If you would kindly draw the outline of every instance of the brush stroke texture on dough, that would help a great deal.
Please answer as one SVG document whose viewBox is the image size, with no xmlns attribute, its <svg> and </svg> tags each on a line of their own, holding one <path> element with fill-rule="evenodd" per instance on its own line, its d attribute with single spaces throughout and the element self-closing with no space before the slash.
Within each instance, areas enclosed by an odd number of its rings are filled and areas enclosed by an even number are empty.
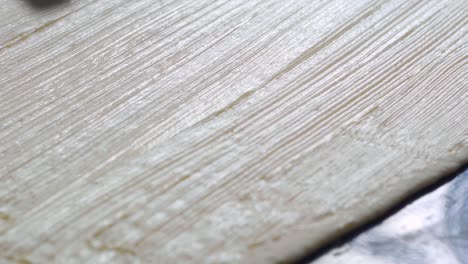
<svg viewBox="0 0 468 264">
<path fill-rule="evenodd" d="M 465 0 L 331 0 L 202 0 L 74 1 L 52 10 L 33 11 L 20 1 L 0 0 L 0 187 L 0 263 L 269 263 L 289 260 L 315 249 L 339 235 L 380 214 L 409 194 L 467 161 L 468 105 L 466 77 L 467 7 Z"/>
</svg>

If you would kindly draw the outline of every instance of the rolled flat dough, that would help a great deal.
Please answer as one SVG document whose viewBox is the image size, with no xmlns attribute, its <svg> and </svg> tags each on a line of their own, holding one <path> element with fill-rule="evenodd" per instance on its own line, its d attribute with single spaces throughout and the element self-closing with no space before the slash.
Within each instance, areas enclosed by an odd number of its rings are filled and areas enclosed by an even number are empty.
<svg viewBox="0 0 468 264">
<path fill-rule="evenodd" d="M 136 1 L 72 0 L 67 4 L 49 9 L 36 10 L 23 1 L 0 0 L 0 263 L 272 263 L 288 261 L 318 248 L 330 240 L 379 215 L 409 194 L 462 165 L 468 159 L 467 38 L 467 5 L 465 0 L 356 0 L 234 0 L 140 0 Z"/>
</svg>

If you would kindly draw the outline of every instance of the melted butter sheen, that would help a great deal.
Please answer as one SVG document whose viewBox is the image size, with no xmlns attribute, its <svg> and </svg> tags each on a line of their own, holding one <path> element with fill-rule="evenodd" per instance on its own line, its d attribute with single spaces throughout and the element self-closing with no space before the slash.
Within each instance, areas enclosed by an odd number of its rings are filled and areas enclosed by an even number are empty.
<svg viewBox="0 0 468 264">
<path fill-rule="evenodd" d="M 466 2 L 462 0 L 360 0 L 356 1 L 336 0 L 254 0 L 72 1 L 43 10 L 32 9 L 23 1 L 0 0 L 0 199 L 0 263 L 283 263 L 315 250 L 337 237 L 379 215 L 409 194 L 432 182 L 467 161 L 468 103 L 466 80 Z"/>
</svg>

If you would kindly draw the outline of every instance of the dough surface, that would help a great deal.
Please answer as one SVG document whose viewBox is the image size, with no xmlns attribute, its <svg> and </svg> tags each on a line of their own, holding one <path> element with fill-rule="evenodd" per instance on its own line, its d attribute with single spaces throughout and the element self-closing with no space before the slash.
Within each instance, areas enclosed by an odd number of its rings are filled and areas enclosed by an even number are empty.
<svg viewBox="0 0 468 264">
<path fill-rule="evenodd" d="M 233 0 L 141 0 L 133 1 L 75 0 L 47 9 L 36 10 L 23 1 L 0 0 L 0 207 L 0 263 L 284 263 L 314 250 L 383 213 L 409 195 L 463 165 L 468 159 L 467 19 L 468 7 L 465 0 L 355 0 Z"/>
</svg>

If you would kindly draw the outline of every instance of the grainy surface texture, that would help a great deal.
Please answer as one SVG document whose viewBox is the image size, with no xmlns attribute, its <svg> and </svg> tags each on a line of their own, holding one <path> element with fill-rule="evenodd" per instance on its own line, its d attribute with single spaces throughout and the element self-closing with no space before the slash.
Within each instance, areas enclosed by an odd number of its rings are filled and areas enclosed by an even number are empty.
<svg viewBox="0 0 468 264">
<path fill-rule="evenodd" d="M 466 0 L 355 0 L 199 0 L 111 0 L 73 0 L 49 9 L 35 9 L 23 1 L 0 0 L 0 263 L 273 263 L 287 261 L 306 253 L 380 214 L 409 194 L 461 165 L 468 157 L 468 119 L 466 30 L 468 6 Z"/>
</svg>

